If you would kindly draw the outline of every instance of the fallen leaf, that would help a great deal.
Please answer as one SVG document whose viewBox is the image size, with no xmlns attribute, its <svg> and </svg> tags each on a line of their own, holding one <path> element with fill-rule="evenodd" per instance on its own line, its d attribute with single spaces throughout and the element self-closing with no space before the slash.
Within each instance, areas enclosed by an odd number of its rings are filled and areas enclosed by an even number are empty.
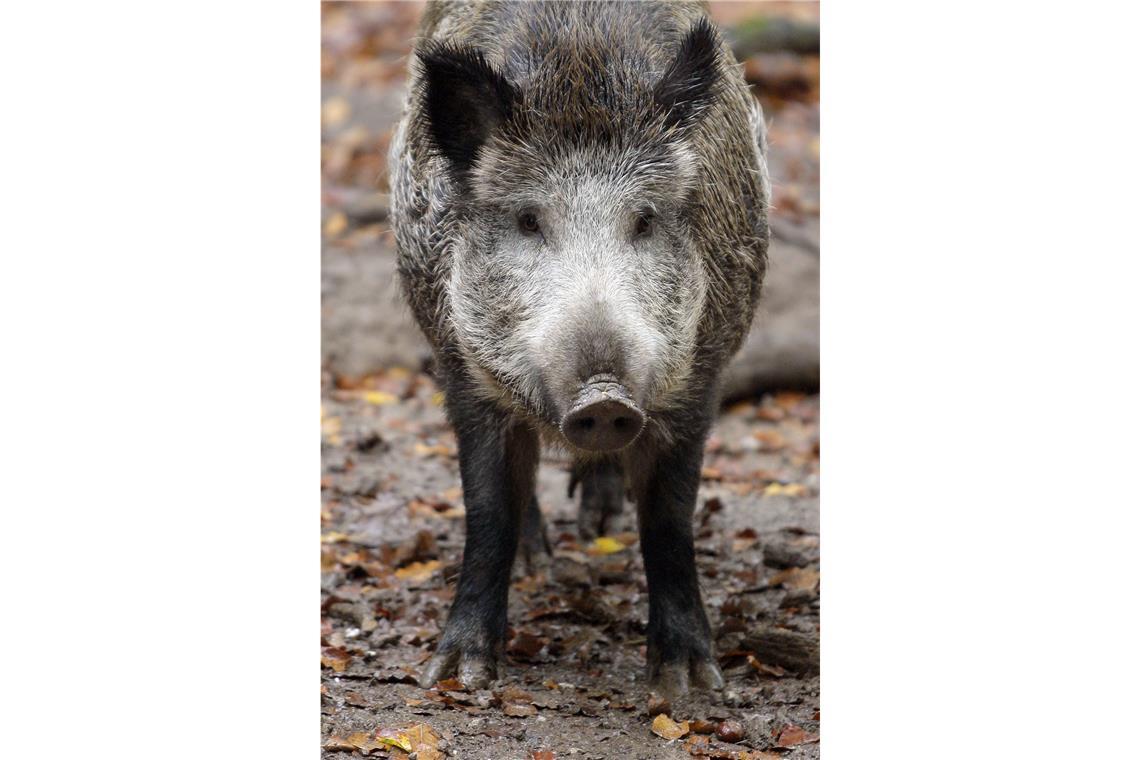
<svg viewBox="0 0 1140 760">
<path fill-rule="evenodd" d="M 818 585 L 820 578 L 820 572 L 809 568 L 792 567 L 780 571 L 773 575 L 769 582 L 771 586 L 783 585 L 787 588 L 802 591 L 813 591 Z"/>
<path fill-rule="evenodd" d="M 344 213 L 339 211 L 332 214 L 326 221 L 324 229 L 326 237 L 333 238 L 337 237 L 343 233 L 348 227 L 348 219 Z"/>
<path fill-rule="evenodd" d="M 772 482 L 763 491 L 764 496 L 783 496 L 796 497 L 806 495 L 807 491 L 806 487 L 801 484 L 792 483 L 788 484 L 781 484 L 777 482 Z"/>
<path fill-rule="evenodd" d="M 503 713 L 508 716 L 513 717 L 529 717 L 537 714 L 537 708 L 531 704 L 510 703 L 503 706 Z"/>
<path fill-rule="evenodd" d="M 417 582 L 421 582 L 426 580 L 432 576 L 441 566 L 440 560 L 431 560 L 424 562 L 413 562 L 396 570 L 395 574 L 399 579 Z"/>
<path fill-rule="evenodd" d="M 717 728 L 718 724 L 716 721 L 700 719 L 696 719 L 690 722 L 690 730 L 695 734 L 712 734 Z"/>
<path fill-rule="evenodd" d="M 525 631 L 518 631 L 506 647 L 507 654 L 524 659 L 532 659 L 536 657 L 547 643 L 546 637 L 537 636 Z"/>
<path fill-rule="evenodd" d="M 782 729 L 777 740 L 777 746 L 785 748 L 789 748 L 803 744 L 811 743 L 819 741 L 819 735 L 809 733 L 800 727 L 789 724 Z"/>
<path fill-rule="evenodd" d="M 755 537 L 744 537 L 742 538 L 734 538 L 732 542 L 732 552 L 736 554 L 740 553 L 754 546 L 759 540 Z"/>
<path fill-rule="evenodd" d="M 385 745 L 395 747 L 409 753 L 413 751 L 412 744 L 409 738 L 403 733 L 393 729 L 379 729 L 376 733 L 376 740 Z"/>
<path fill-rule="evenodd" d="M 345 671 L 348 664 L 352 660 L 352 655 L 346 650 L 340 647 L 327 647 L 322 650 L 321 657 L 321 665 L 329 668 L 338 673 Z"/>
<path fill-rule="evenodd" d="M 657 735 L 668 740 L 673 740 L 681 738 L 689 732 L 689 724 L 686 720 L 679 723 L 673 720 L 667 715 L 663 713 L 657 715 L 654 719 L 651 728 L 652 732 Z"/>
<path fill-rule="evenodd" d="M 346 751 L 359 750 L 366 755 L 372 750 L 384 750 L 386 746 L 365 732 L 356 732 L 345 738 L 331 736 L 323 745 L 325 749 L 336 751 Z"/>
<path fill-rule="evenodd" d="M 398 397 L 391 393 L 383 391 L 368 391 L 363 394 L 364 400 L 370 404 L 379 406 L 393 404 L 398 401 Z"/>
<path fill-rule="evenodd" d="M 747 659 L 748 664 L 760 674 L 776 677 L 784 677 L 788 672 L 783 668 L 779 666 L 766 663 L 760 661 L 753 654 L 748 654 Z"/>
<path fill-rule="evenodd" d="M 445 756 L 438 748 L 439 737 L 429 725 L 425 723 L 414 724 L 402 734 L 407 737 L 418 760 L 438 760 Z"/>
<path fill-rule="evenodd" d="M 428 445 L 417 442 L 414 446 L 414 450 L 416 454 L 422 457 L 437 456 L 444 457 L 448 457 L 452 455 L 452 449 L 443 444 Z"/>
<path fill-rule="evenodd" d="M 596 555 L 605 555 L 615 553 L 626 549 L 626 545 L 617 539 L 607 536 L 600 536 L 595 539 L 588 551 L 589 554 Z"/>
<path fill-rule="evenodd" d="M 323 437 L 332 445 L 340 445 L 341 441 L 341 437 L 342 423 L 340 417 L 322 417 L 321 424 L 321 432 Z"/>
<path fill-rule="evenodd" d="M 761 429 L 753 432 L 752 437 L 759 442 L 763 444 L 765 449 L 770 450 L 774 450 L 783 448 L 787 445 L 783 436 L 778 431 Z"/>
<path fill-rule="evenodd" d="M 531 753 L 529 760 L 556 760 L 556 756 L 552 750 L 536 750 Z"/>
<path fill-rule="evenodd" d="M 462 682 L 453 677 L 437 682 L 434 688 L 440 691 L 465 691 L 466 689 Z"/>
<path fill-rule="evenodd" d="M 500 700 L 506 703 L 510 702 L 519 703 L 533 703 L 533 696 L 525 690 L 513 685 L 508 685 L 496 694 Z"/>
<path fill-rule="evenodd" d="M 718 481 L 723 480 L 723 473 L 717 468 L 709 466 L 701 468 L 701 480 Z"/>
<path fill-rule="evenodd" d="M 351 106 L 347 99 L 339 97 L 333 97 L 324 102 L 321 107 L 321 119 L 324 126 L 336 126 L 345 122 L 351 114 Z"/>
<path fill-rule="evenodd" d="M 779 406 L 787 410 L 805 400 L 806 394 L 801 392 L 787 391 L 774 394 L 773 401 Z"/>
<path fill-rule="evenodd" d="M 714 744 L 709 736 L 694 735 L 689 736 L 684 745 L 690 755 L 718 760 L 779 760 L 783 756 L 777 753 L 750 749 L 744 749 Z"/>
</svg>

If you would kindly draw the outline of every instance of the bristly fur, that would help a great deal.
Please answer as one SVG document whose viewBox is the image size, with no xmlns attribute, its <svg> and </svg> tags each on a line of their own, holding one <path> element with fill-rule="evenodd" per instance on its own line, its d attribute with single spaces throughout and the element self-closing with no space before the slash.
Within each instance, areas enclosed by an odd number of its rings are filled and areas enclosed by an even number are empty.
<svg viewBox="0 0 1140 760">
<path fill-rule="evenodd" d="M 622 481 L 638 505 L 638 524 L 650 598 L 646 640 L 651 677 L 684 690 L 691 678 L 709 685 L 721 681 L 700 596 L 691 529 L 704 443 L 715 414 L 720 374 L 752 324 L 766 267 L 768 188 L 762 115 L 728 49 L 697 2 L 509 2 L 458 0 L 428 3 L 412 63 L 409 100 L 391 148 L 392 219 L 397 239 L 399 276 L 415 318 L 434 348 L 449 419 L 456 431 L 467 518 L 463 568 L 445 631 L 420 683 L 430 684 L 455 672 L 475 688 L 486 684 L 504 635 L 511 564 L 523 530 L 523 547 L 545 544 L 534 488 L 539 438 L 570 448 L 583 484 L 582 519 L 621 511 Z M 646 418 L 640 434 L 618 451 L 591 453 L 571 447 L 559 428 L 583 382 L 602 373 L 614 377 Z"/>
<path fill-rule="evenodd" d="M 464 337 L 456 328 L 455 287 L 467 291 L 484 283 L 466 282 L 460 253 L 482 246 L 466 208 L 486 197 L 505 205 L 523 201 L 521 189 L 541 173 L 562 175 L 575 186 L 589 173 L 628 189 L 633 181 L 684 194 L 663 194 L 680 206 L 688 237 L 701 262 L 697 286 L 704 291 L 695 315 L 679 315 L 663 303 L 651 319 L 666 324 L 666 344 L 685 332 L 682 323 L 694 317 L 694 336 L 676 345 L 668 376 L 660 379 L 664 407 L 679 407 L 703 395 L 701 385 L 717 382 L 721 370 L 746 336 L 758 301 L 766 262 L 768 192 L 761 115 L 741 75 L 699 3 L 568 3 L 440 2 L 427 5 L 407 110 L 392 146 L 393 222 L 397 236 L 401 280 L 414 314 L 437 352 L 463 353 L 485 381 L 484 388 L 520 413 L 542 417 L 541 390 L 519 378 L 531 370 L 521 361 L 482 367 L 489 355 L 522 347 L 501 345 L 505 333 L 490 329 L 510 318 L 501 306 L 487 316 L 489 329 Z M 466 127 L 470 115 L 477 112 L 485 119 L 480 127 Z M 448 82 L 461 84 L 448 94 Z"/>
</svg>

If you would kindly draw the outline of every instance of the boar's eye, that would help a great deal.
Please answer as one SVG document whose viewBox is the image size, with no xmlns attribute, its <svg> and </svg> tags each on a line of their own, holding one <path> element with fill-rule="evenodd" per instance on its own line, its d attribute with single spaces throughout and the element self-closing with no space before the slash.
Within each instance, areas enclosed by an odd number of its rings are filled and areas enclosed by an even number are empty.
<svg viewBox="0 0 1140 760">
<path fill-rule="evenodd" d="M 537 214 L 531 210 L 525 210 L 520 212 L 517 218 L 518 226 L 521 232 L 528 235 L 537 235 L 541 233 L 541 229 L 538 221 Z"/>
<path fill-rule="evenodd" d="M 634 238 L 642 238 L 650 236 L 653 230 L 654 214 L 650 211 L 646 210 L 639 213 L 636 218 L 634 229 Z"/>
</svg>

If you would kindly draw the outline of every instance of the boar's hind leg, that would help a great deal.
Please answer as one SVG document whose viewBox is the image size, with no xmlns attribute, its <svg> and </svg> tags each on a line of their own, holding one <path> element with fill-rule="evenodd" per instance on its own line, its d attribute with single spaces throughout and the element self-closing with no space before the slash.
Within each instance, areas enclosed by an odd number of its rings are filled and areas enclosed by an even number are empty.
<svg viewBox="0 0 1140 760">
<path fill-rule="evenodd" d="M 521 519 L 525 508 L 533 499 L 535 474 L 538 458 L 538 436 L 533 430 L 510 422 L 503 413 L 490 404 L 455 392 L 448 384 L 448 409 L 457 435 L 462 483 L 466 510 L 466 535 L 463 561 L 455 598 L 437 651 L 421 675 L 420 682 L 425 688 L 454 674 L 469 688 L 483 688 L 496 677 L 497 659 L 506 633 L 508 592 L 512 565 L 519 540 Z"/>
<path fill-rule="evenodd" d="M 581 485 L 581 491 L 578 518 L 578 534 L 584 540 L 589 541 L 613 529 L 622 512 L 624 496 L 624 480 L 620 463 L 615 461 L 581 462 L 574 467 L 568 491 L 571 498 L 577 485 Z"/>
<path fill-rule="evenodd" d="M 547 534 L 545 521 L 541 511 L 536 497 L 532 497 L 522 519 L 522 534 L 520 543 L 523 553 L 523 558 L 527 572 L 532 573 L 541 568 L 548 565 L 551 548 Z"/>
<path fill-rule="evenodd" d="M 648 668 L 651 686 L 668 694 L 684 694 L 691 683 L 699 687 L 719 689 L 723 686 L 723 679 L 713 657 L 709 625 L 701 598 L 695 562 L 692 522 L 698 488 L 703 445 L 699 437 L 696 442 L 680 443 L 659 455 L 648 467 L 636 493 L 640 539 L 649 590 L 649 621 L 647 633 Z"/>
</svg>

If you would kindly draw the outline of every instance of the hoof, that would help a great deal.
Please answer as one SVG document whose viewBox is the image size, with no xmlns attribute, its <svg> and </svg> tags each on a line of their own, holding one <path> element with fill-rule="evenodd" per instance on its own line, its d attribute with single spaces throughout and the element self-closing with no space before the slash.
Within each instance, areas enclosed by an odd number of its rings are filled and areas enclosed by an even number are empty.
<svg viewBox="0 0 1140 760">
<path fill-rule="evenodd" d="M 423 688 L 430 688 L 440 681 L 454 676 L 469 690 L 486 688 L 496 677 L 496 664 L 494 659 L 483 655 L 465 654 L 458 650 L 434 655 L 420 676 L 419 685 Z"/>
<path fill-rule="evenodd" d="M 687 694 L 691 688 L 718 691 L 724 688 L 724 680 L 719 668 L 713 660 L 701 658 L 663 663 L 650 673 L 650 685 L 653 690 L 671 697 L 678 697 Z"/>
</svg>

